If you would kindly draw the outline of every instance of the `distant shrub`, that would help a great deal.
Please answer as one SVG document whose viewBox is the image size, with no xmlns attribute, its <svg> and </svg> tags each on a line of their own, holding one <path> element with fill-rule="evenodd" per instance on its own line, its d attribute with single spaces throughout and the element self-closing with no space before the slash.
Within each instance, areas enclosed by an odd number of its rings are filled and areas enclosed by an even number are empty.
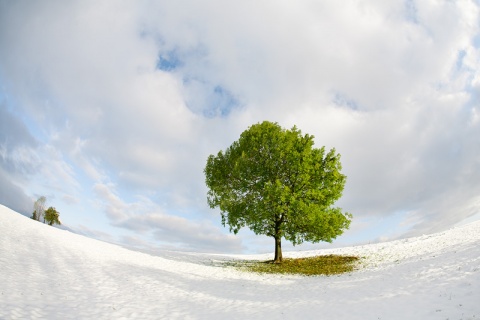
<svg viewBox="0 0 480 320">
<path fill-rule="evenodd" d="M 59 212 L 53 207 L 49 207 L 44 213 L 44 220 L 51 226 L 54 224 L 62 225 L 59 219 Z"/>
</svg>

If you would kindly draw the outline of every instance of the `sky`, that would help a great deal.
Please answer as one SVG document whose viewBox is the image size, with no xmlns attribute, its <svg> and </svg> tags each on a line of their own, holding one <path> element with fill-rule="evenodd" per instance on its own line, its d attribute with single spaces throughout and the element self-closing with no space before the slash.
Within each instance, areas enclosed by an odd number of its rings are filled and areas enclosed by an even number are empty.
<svg viewBox="0 0 480 320">
<path fill-rule="evenodd" d="M 295 126 L 304 132 L 315 136 L 315 147 L 335 148 L 340 155 L 347 184 L 338 205 L 353 215 L 351 227 L 333 245 L 362 244 L 436 232 L 480 218 L 480 2 L 471 0 L 445 1 L 281 1 L 22 1 L 0 0 L 0 203 L 29 216 L 35 200 L 42 195 L 60 212 L 60 220 L 71 230 L 95 238 L 145 250 L 172 250 L 231 253 L 272 252 L 274 240 L 245 230 L 234 236 L 222 225 L 219 210 L 207 207 L 204 168 L 208 156 L 228 147 L 251 125 L 267 120 L 288 128 Z M 294 249 L 315 249 L 326 245 L 306 243 Z"/>
</svg>

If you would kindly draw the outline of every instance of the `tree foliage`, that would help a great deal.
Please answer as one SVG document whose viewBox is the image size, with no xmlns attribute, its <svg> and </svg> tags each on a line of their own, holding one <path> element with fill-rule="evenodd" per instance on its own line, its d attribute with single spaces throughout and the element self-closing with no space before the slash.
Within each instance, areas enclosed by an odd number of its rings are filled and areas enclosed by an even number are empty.
<svg viewBox="0 0 480 320">
<path fill-rule="evenodd" d="M 53 207 L 49 207 L 45 212 L 44 218 L 47 223 L 51 226 L 54 224 L 62 225 L 59 219 L 59 212 Z"/>
<path fill-rule="evenodd" d="M 59 212 L 53 207 L 49 207 L 46 211 L 45 209 L 46 197 L 42 196 L 35 201 L 34 206 L 34 210 L 31 218 L 35 220 L 39 221 L 43 218 L 43 223 L 47 222 L 51 227 L 54 224 L 62 225 L 59 219 Z"/>
<path fill-rule="evenodd" d="M 313 135 L 303 134 L 295 126 L 290 130 L 282 129 L 278 124 L 266 121 L 249 127 L 227 150 L 209 156 L 205 167 L 206 183 L 209 189 L 207 199 L 211 208 L 220 207 L 223 226 L 227 224 L 235 234 L 243 227 L 248 227 L 255 233 L 269 236 L 275 238 L 275 262 L 282 262 L 281 239 L 284 238 L 295 245 L 307 241 L 315 243 L 322 241 L 330 242 L 350 226 L 351 215 L 332 205 L 340 198 L 346 181 L 346 176 L 341 173 L 340 155 L 333 149 L 326 153 L 324 148 L 314 148 Z"/>
</svg>

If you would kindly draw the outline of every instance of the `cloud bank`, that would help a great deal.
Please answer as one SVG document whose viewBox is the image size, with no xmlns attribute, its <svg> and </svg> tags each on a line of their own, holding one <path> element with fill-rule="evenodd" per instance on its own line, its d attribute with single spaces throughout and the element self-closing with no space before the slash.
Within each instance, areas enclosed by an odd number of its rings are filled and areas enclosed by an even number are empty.
<svg viewBox="0 0 480 320">
<path fill-rule="evenodd" d="M 27 215 L 36 196 L 45 195 L 62 214 L 62 221 L 79 230 L 123 243 L 207 251 L 265 250 L 246 233 L 234 238 L 220 224 L 218 212 L 207 207 L 203 171 L 207 156 L 227 147 L 250 125 L 268 119 L 286 127 L 298 126 L 304 133 L 314 134 L 317 146 L 335 147 L 341 155 L 344 171 L 348 178 L 345 193 L 339 204 L 354 215 L 352 227 L 344 237 L 352 243 L 439 231 L 478 215 L 480 204 L 480 18 L 479 5 L 474 1 L 391 1 L 385 4 L 371 1 L 348 1 L 341 4 L 334 1 L 279 1 L 273 3 L 205 1 L 181 1 L 94 2 L 90 1 L 1 1 L 0 11 L 0 202 Z"/>
</svg>

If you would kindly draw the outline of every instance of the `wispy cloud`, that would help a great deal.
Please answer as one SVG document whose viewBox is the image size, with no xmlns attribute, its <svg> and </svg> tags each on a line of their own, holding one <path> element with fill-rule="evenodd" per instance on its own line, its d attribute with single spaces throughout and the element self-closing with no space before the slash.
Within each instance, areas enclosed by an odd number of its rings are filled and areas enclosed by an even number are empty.
<svg viewBox="0 0 480 320">
<path fill-rule="evenodd" d="M 238 237 L 231 235 L 225 235 L 219 227 L 204 219 L 197 221 L 180 216 L 166 214 L 160 205 L 154 203 L 149 199 L 144 197 L 140 197 L 134 202 L 127 203 L 121 200 L 116 194 L 112 185 L 96 184 L 94 189 L 106 215 L 113 226 L 128 230 L 136 234 L 140 234 L 153 237 L 160 246 L 168 248 L 175 244 L 178 249 L 194 251 L 215 252 L 222 252 L 226 251 L 235 252 L 240 252 L 243 248 Z M 125 243 L 133 245 L 140 243 L 138 239 L 134 237 L 125 237 L 124 240 L 133 239 L 137 240 Z M 152 246 L 152 242 L 145 241 L 145 245 L 141 246 L 147 249 Z"/>
<path fill-rule="evenodd" d="M 0 6 L 0 135 L 1 202 L 19 204 L 44 193 L 57 201 L 64 223 L 80 224 L 79 220 L 102 221 L 97 229 L 114 227 L 119 238 L 189 247 L 206 249 L 241 250 L 242 244 L 219 227 L 218 213 L 206 206 L 203 170 L 207 156 L 229 146 L 251 124 L 265 120 L 277 121 L 284 127 L 298 126 L 303 132 L 315 135 L 317 146 L 337 147 L 348 179 L 341 205 L 354 214 L 354 231 L 378 238 L 380 234 L 365 222 L 381 217 L 393 224 L 409 226 L 383 231 L 385 236 L 425 233 L 446 228 L 476 214 L 480 189 L 480 101 L 480 52 L 479 5 L 472 1 L 444 2 L 391 1 L 387 3 L 314 1 L 268 3 L 211 1 L 200 3 L 188 0 L 171 2 L 91 3 L 81 1 L 3 2 Z"/>
</svg>

